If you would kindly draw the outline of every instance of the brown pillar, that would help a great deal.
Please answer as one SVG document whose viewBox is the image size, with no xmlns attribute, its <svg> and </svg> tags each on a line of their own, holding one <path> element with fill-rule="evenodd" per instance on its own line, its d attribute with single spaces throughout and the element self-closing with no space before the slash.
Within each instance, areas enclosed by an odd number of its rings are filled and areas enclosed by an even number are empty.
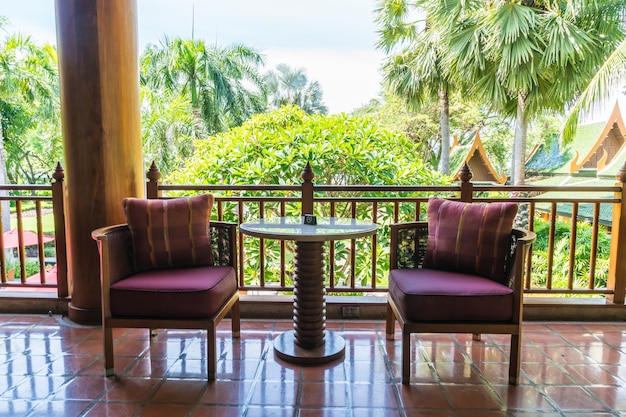
<svg viewBox="0 0 626 417">
<path fill-rule="evenodd" d="M 72 299 L 69 308 L 69 318 L 80 323 L 96 323 L 100 321 L 100 301 L 99 258 L 96 244 L 89 235 L 93 229 L 107 225 L 124 222 L 121 201 L 126 196 L 143 196 L 143 173 L 141 153 L 138 53 L 137 46 L 137 9 L 135 0 L 56 0 L 57 37 L 59 61 L 66 187 L 66 224 L 69 275 Z"/>
</svg>

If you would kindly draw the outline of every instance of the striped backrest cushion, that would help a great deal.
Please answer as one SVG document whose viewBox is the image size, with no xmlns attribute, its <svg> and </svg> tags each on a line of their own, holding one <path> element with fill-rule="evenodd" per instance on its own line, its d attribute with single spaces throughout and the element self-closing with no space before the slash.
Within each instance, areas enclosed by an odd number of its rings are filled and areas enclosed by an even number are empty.
<svg viewBox="0 0 626 417">
<path fill-rule="evenodd" d="M 212 255 L 209 232 L 209 223 L 214 197 L 208 194 L 199 196 L 169 199 L 149 199 L 129 198 L 123 199 L 123 206 L 132 239 L 135 267 L 137 271 L 177 267 L 212 265 Z"/>
<path fill-rule="evenodd" d="M 426 251 L 423 264 L 425 268 L 442 269 L 479 275 L 500 282 L 504 282 L 505 265 L 507 253 L 510 249 L 510 235 L 518 208 L 515 203 L 501 203 L 479 204 L 457 202 L 438 198 L 433 198 L 429 200 L 427 211 L 429 232 Z"/>
</svg>

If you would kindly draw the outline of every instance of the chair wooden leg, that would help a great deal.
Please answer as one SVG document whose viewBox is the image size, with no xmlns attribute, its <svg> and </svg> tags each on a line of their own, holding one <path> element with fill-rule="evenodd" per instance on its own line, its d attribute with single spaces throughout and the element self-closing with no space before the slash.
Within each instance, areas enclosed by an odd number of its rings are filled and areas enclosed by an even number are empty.
<svg viewBox="0 0 626 417">
<path fill-rule="evenodd" d="M 112 329 L 107 327 L 103 324 L 104 353 L 105 371 L 105 376 L 109 377 L 114 375 L 114 363 L 113 342 Z"/>
<path fill-rule="evenodd" d="M 513 385 L 517 385 L 519 381 L 520 368 L 521 346 L 521 335 L 515 334 L 511 335 L 510 350 L 509 378 L 509 384 Z"/>
<path fill-rule="evenodd" d="M 481 339 L 481 334 L 477 333 L 474 333 L 472 337 L 473 340 L 476 341 L 480 341 Z"/>
<path fill-rule="evenodd" d="M 207 362 L 208 380 L 211 381 L 215 380 L 216 376 L 217 360 L 216 349 L 217 345 L 216 340 L 216 323 L 212 323 L 212 324 L 207 330 Z"/>
<path fill-rule="evenodd" d="M 386 322 L 386 336 L 387 340 L 394 340 L 395 328 L 395 316 L 391 307 L 388 303 L 387 305 Z"/>
<path fill-rule="evenodd" d="M 232 338 L 240 338 L 240 302 L 241 301 L 237 300 L 232 307 L 230 312 L 231 316 L 232 334 Z"/>
<path fill-rule="evenodd" d="M 410 384 L 410 365 L 411 361 L 410 354 L 411 347 L 410 338 L 410 333 L 403 328 L 402 331 L 402 353 L 401 366 L 402 370 L 401 383 L 404 384 Z"/>
</svg>

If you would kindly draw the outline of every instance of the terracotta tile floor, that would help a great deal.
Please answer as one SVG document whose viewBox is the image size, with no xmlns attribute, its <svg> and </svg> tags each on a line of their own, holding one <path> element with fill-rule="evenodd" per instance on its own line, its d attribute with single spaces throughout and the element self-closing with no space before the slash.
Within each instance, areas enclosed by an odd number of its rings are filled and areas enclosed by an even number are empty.
<svg viewBox="0 0 626 417">
<path fill-rule="evenodd" d="M 116 378 L 104 378 L 99 327 L 80 326 L 60 317 L 28 315 L 0 315 L 0 416 L 195 416 L 303 416 L 359 417 L 363 416 L 510 417 L 533 416 L 626 416 L 626 323 L 555 323 L 529 322 L 524 324 L 522 376 L 519 386 L 507 386 L 508 337 L 484 334 L 482 342 L 474 342 L 466 335 L 420 335 L 415 341 L 413 353 L 417 358 L 412 367 L 412 384 L 404 386 L 398 382 L 400 343 L 385 341 L 383 322 L 329 322 L 328 327 L 346 339 L 346 358 L 324 366 L 302 367 L 282 363 L 273 356 L 272 338 L 292 325 L 289 321 L 243 320 L 241 338 L 232 340 L 228 320 L 219 327 L 218 380 L 207 384 L 204 335 L 196 331 L 162 331 L 150 346 L 147 330 L 116 330 Z"/>
</svg>

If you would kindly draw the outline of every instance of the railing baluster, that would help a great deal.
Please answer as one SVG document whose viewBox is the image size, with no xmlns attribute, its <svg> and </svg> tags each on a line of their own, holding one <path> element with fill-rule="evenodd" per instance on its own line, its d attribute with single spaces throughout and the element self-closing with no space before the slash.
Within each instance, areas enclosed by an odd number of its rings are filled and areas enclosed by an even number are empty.
<svg viewBox="0 0 626 417">
<path fill-rule="evenodd" d="M 569 255 L 568 260 L 568 276 L 567 289 L 574 289 L 575 262 L 576 250 L 577 230 L 578 208 L 578 203 L 573 203 L 572 205 L 570 235 Z"/>
<path fill-rule="evenodd" d="M 331 290 L 335 290 L 336 279 L 334 258 L 335 260 L 335 251 L 336 247 L 334 241 L 328 242 L 329 248 L 329 254 L 328 263 L 327 267 L 329 272 L 329 281 L 328 285 Z M 336 217 L 336 206 L 335 201 L 330 201 L 330 217 Z"/>
<path fill-rule="evenodd" d="M 350 288 L 355 290 L 356 286 L 356 239 L 351 239 L 350 242 Z M 357 205 L 355 200 L 351 204 L 350 218 L 356 218 L 357 210 Z"/>
<path fill-rule="evenodd" d="M 590 254 L 589 275 L 588 277 L 589 289 L 595 289 L 595 276 L 597 256 L 598 242 L 599 225 L 600 211 L 600 203 L 594 203 L 594 210 L 592 226 L 592 232 Z"/>
<path fill-rule="evenodd" d="M 524 289 L 528 290 L 531 286 L 532 272 L 532 257 L 533 245 L 531 245 L 528 255 L 526 259 L 525 272 L 525 278 Z M 535 207 L 535 203 L 530 201 L 529 206 L 529 217 L 528 221 L 529 221 L 528 227 L 530 231 L 534 231 Z"/>
<path fill-rule="evenodd" d="M 261 289 L 265 287 L 265 276 L 266 264 L 265 259 L 266 261 L 265 248 L 265 239 L 259 237 L 259 259 L 260 263 L 259 268 L 259 276 Z M 264 201 L 259 201 L 259 217 L 264 219 L 265 215 L 265 210 Z"/>
<path fill-rule="evenodd" d="M 548 245 L 548 268 L 546 280 L 546 288 L 551 290 L 552 286 L 552 273 L 554 253 L 554 246 L 556 229 L 557 207 L 556 203 L 552 201 L 550 211 L 550 223 Z"/>
<path fill-rule="evenodd" d="M 45 255 L 44 247 L 43 236 L 42 215 L 41 202 L 40 200 L 36 200 L 36 221 L 37 225 L 38 249 L 38 254 L 40 277 L 40 283 L 45 285 L 46 281 Z"/>
<path fill-rule="evenodd" d="M 238 258 L 239 262 L 239 266 L 238 270 L 239 274 L 239 287 L 245 287 L 244 270 L 245 260 L 244 253 L 245 255 L 244 246 L 244 235 L 240 232 L 238 232 L 238 248 L 239 254 Z M 240 200 L 237 206 L 237 221 L 239 225 L 244 221 L 244 203 Z"/>
<path fill-rule="evenodd" d="M 400 203 L 397 201 L 396 200 L 393 204 L 393 223 L 397 223 L 399 218 L 399 207 Z"/>
<path fill-rule="evenodd" d="M 371 261 L 371 283 L 370 285 L 372 289 L 377 289 L 377 245 L 377 233 L 371 236 L 371 253 L 370 257 Z M 378 223 L 378 204 L 375 200 L 372 204 L 372 212 L 371 221 L 374 223 Z"/>
<path fill-rule="evenodd" d="M 285 240 L 280 240 L 279 244 L 280 246 L 280 286 L 284 288 L 286 285 L 286 253 L 285 255 L 286 248 L 286 244 Z M 280 216 L 282 217 L 286 215 L 286 203 L 283 201 L 281 201 L 280 206 Z"/>
</svg>

